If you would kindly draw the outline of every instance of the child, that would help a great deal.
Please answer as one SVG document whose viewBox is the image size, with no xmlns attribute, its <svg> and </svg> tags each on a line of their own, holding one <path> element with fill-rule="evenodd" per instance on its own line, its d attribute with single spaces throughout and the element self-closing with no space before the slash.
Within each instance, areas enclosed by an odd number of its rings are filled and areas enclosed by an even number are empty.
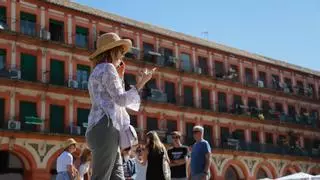
<svg viewBox="0 0 320 180">
<path fill-rule="evenodd" d="M 131 147 L 127 148 L 122 151 L 123 164 L 123 168 L 124 174 L 126 180 L 134 180 L 136 176 L 136 164 L 135 160 L 130 158 L 130 155 Z"/>
<path fill-rule="evenodd" d="M 65 140 L 63 147 L 64 147 L 64 150 L 58 158 L 57 161 L 57 170 L 58 174 L 57 175 L 56 180 L 70 180 L 77 176 L 78 172 L 76 168 L 74 167 L 73 162 L 73 158 L 72 153 L 76 151 L 76 144 L 77 142 L 72 138 Z"/>
<path fill-rule="evenodd" d="M 92 157 L 91 151 L 87 148 L 85 149 L 84 149 L 80 158 L 81 163 L 79 167 L 79 180 L 84 180 L 84 177 L 86 173 L 89 178 L 91 175 L 90 164 Z"/>
</svg>

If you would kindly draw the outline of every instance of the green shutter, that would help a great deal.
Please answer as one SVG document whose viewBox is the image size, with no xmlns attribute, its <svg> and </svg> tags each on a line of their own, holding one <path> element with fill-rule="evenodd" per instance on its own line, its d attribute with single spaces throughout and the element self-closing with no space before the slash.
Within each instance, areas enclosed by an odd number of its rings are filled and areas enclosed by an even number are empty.
<svg viewBox="0 0 320 180">
<path fill-rule="evenodd" d="M 34 125 L 24 123 L 26 122 L 26 117 L 28 117 L 32 116 L 37 117 L 37 108 L 36 103 L 32 102 L 21 101 L 20 104 L 19 113 L 19 117 L 21 124 L 21 129 L 25 131 L 33 131 Z"/>
<path fill-rule="evenodd" d="M 89 72 L 87 73 L 90 74 L 90 66 L 85 65 L 77 64 L 77 70 L 85 71 Z"/>
<path fill-rule="evenodd" d="M 0 21 L 6 22 L 6 7 L 2 7 L 1 5 L 0 10 Z"/>
<path fill-rule="evenodd" d="M 64 133 L 64 119 L 65 111 L 64 106 L 52 105 L 50 105 L 50 132 L 55 133 Z"/>
<path fill-rule="evenodd" d="M 81 27 L 77 26 L 76 28 L 76 32 L 77 34 L 81 34 L 85 36 L 89 35 L 88 34 L 88 29 L 86 28 Z"/>
<path fill-rule="evenodd" d="M 4 126 L 5 118 L 4 120 L 5 116 L 5 99 L 1 98 L 0 99 L 0 129 L 4 129 L 5 128 Z"/>
<path fill-rule="evenodd" d="M 23 12 L 21 12 L 20 15 L 20 19 L 22 20 L 36 22 L 36 15 Z"/>
<path fill-rule="evenodd" d="M 63 81 L 65 80 L 64 67 L 65 65 L 63 61 L 55 60 L 52 59 L 50 62 L 50 82 L 51 84 L 60 85 L 64 85 L 65 82 Z"/>
<path fill-rule="evenodd" d="M 80 126 L 81 128 L 81 134 L 84 135 L 86 130 L 86 127 L 84 127 L 84 123 L 88 123 L 88 118 L 90 111 L 90 109 L 86 109 L 78 108 L 77 111 L 77 126 Z"/>
<path fill-rule="evenodd" d="M 24 80 L 32 81 L 36 81 L 37 79 L 37 61 L 36 56 L 34 56 L 26 54 L 21 54 L 21 78 Z"/>
<path fill-rule="evenodd" d="M 63 27 L 64 25 L 65 24 L 61 21 L 59 21 L 52 19 L 50 19 L 50 24 L 53 24 L 58 25 Z"/>
</svg>

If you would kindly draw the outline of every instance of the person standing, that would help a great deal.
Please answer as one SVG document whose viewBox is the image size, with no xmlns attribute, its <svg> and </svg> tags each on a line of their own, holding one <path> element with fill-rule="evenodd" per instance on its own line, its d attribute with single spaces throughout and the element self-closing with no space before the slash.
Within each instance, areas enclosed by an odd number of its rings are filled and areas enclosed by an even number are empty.
<svg viewBox="0 0 320 180">
<path fill-rule="evenodd" d="M 148 162 L 143 162 L 143 154 L 145 150 L 144 146 L 143 145 L 139 145 L 136 150 L 136 155 L 135 159 L 136 163 L 136 169 L 137 173 L 136 178 L 138 180 L 146 180 L 147 163 Z"/>
<path fill-rule="evenodd" d="M 208 180 L 210 176 L 209 173 L 211 161 L 211 148 L 209 144 L 206 140 L 203 139 L 204 129 L 202 126 L 194 126 L 193 129 L 193 134 L 194 138 L 196 141 L 194 145 L 192 146 L 191 159 L 191 176 L 189 176 L 189 179 L 194 180 Z"/>
<path fill-rule="evenodd" d="M 136 173 L 137 175 L 136 166 L 136 162 L 135 160 L 130 158 L 131 147 L 130 147 L 123 150 L 122 151 L 123 167 L 124 175 L 126 180 L 132 180 L 136 179 Z"/>
<path fill-rule="evenodd" d="M 146 134 L 147 145 L 146 143 L 146 149 L 144 155 L 144 162 L 148 162 L 146 177 L 147 180 L 166 180 L 165 173 L 166 170 L 163 167 L 164 160 L 170 163 L 169 157 L 167 156 L 167 152 L 164 145 L 163 145 L 155 131 L 151 131 Z"/>
<path fill-rule="evenodd" d="M 124 176 L 119 145 L 121 138 L 120 134 L 124 134 L 130 127 L 130 118 L 127 112 L 127 108 L 138 111 L 140 106 L 140 99 L 139 92 L 151 78 L 156 68 L 150 70 L 146 69 L 139 74 L 136 85 L 132 86 L 130 90 L 125 91 L 123 81 L 125 69 L 125 64 L 122 59 L 132 46 L 131 40 L 127 39 L 121 39 L 116 33 L 105 33 L 97 39 L 97 49 L 94 53 L 90 55 L 90 60 L 94 63 L 94 68 L 89 77 L 88 87 L 91 103 L 91 110 L 88 119 L 88 127 L 86 133 L 86 140 L 89 147 L 92 152 L 92 180 L 125 180 Z"/>
<path fill-rule="evenodd" d="M 57 160 L 57 166 L 56 164 L 57 173 L 56 180 L 71 180 L 77 176 L 78 174 L 78 172 L 73 163 L 73 159 L 72 152 L 73 154 L 76 150 L 76 146 L 77 142 L 72 138 L 70 138 L 65 141 L 63 145 L 64 150 L 60 155 Z"/>
<path fill-rule="evenodd" d="M 84 180 L 84 176 L 87 175 L 90 179 L 91 175 L 91 171 L 92 172 L 90 167 L 90 163 L 92 158 L 92 154 L 90 150 L 87 148 L 85 149 L 84 149 L 80 158 L 81 163 L 80 161 L 79 172 L 79 180 Z"/>
<path fill-rule="evenodd" d="M 175 131 L 171 133 L 173 142 L 172 143 L 173 147 L 172 148 L 168 150 L 168 155 L 170 159 L 171 175 L 172 180 L 186 180 L 187 178 L 187 173 L 186 168 L 188 152 L 188 147 L 182 145 L 181 140 L 180 141 L 181 136 L 180 132 L 176 131 Z"/>
</svg>

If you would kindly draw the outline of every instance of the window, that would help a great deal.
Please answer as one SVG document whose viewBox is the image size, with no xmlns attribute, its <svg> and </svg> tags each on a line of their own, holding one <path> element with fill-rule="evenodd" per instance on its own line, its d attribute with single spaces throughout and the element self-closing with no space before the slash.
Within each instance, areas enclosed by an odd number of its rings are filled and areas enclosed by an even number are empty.
<svg viewBox="0 0 320 180">
<path fill-rule="evenodd" d="M 85 65 L 77 64 L 77 75 L 76 79 L 78 83 L 80 88 L 83 89 L 87 90 L 88 88 L 88 80 L 90 72 L 90 66 Z"/>
<path fill-rule="evenodd" d="M 253 80 L 253 74 L 252 69 L 246 68 L 245 68 L 245 74 L 246 80 L 246 84 L 253 84 L 254 83 Z"/>
<path fill-rule="evenodd" d="M 293 91 L 292 83 L 291 79 L 287 78 L 284 78 L 284 91 L 288 93 L 292 93 Z"/>
<path fill-rule="evenodd" d="M 192 145 L 194 143 L 193 134 L 193 127 L 196 125 L 193 123 L 186 123 L 186 145 Z"/>
<path fill-rule="evenodd" d="M 128 91 L 131 87 L 129 86 L 133 85 L 136 85 L 136 76 L 132 74 L 125 74 L 124 76 L 125 90 Z"/>
<path fill-rule="evenodd" d="M 212 126 L 208 125 L 204 125 L 203 128 L 204 126 L 204 139 L 208 141 L 211 147 L 212 147 L 213 143 L 213 137 Z"/>
<path fill-rule="evenodd" d="M 278 75 L 274 75 L 273 73 L 272 78 L 272 88 L 274 89 L 278 89 L 276 90 L 280 89 L 280 85 L 279 82 L 280 84 L 279 76 Z"/>
<path fill-rule="evenodd" d="M 54 41 L 63 42 L 64 42 L 64 22 L 55 20 L 50 18 L 49 23 L 50 39 Z"/>
<path fill-rule="evenodd" d="M 300 95 L 304 95 L 304 85 L 302 81 L 297 81 L 298 94 Z"/>
<path fill-rule="evenodd" d="M 225 142 L 230 136 L 229 128 L 225 127 L 221 127 L 220 130 L 220 134 L 222 142 Z"/>
<path fill-rule="evenodd" d="M 50 132 L 53 133 L 64 133 L 64 124 L 65 114 L 65 110 L 64 106 L 54 105 L 51 104 L 50 107 Z"/>
<path fill-rule="evenodd" d="M 201 89 L 201 108 L 205 109 L 209 109 L 207 110 L 211 109 L 210 98 L 210 91 L 206 89 Z"/>
<path fill-rule="evenodd" d="M 263 87 L 267 87 L 266 73 L 264 72 L 259 71 L 259 81 L 263 82 Z"/>
<path fill-rule="evenodd" d="M 148 52 L 152 52 L 154 51 L 154 47 L 153 45 L 149 43 L 143 42 L 143 47 L 144 61 L 154 63 L 156 63 L 156 61 L 155 57 L 151 54 Z"/>
<path fill-rule="evenodd" d="M 226 94 L 222 92 L 218 92 L 218 106 L 219 112 L 227 112 L 227 107 L 226 98 Z"/>
<path fill-rule="evenodd" d="M 228 79 L 238 82 L 239 80 L 239 73 L 238 66 L 234 65 L 230 65 L 230 67 L 228 73 Z"/>
<path fill-rule="evenodd" d="M 158 120 L 155 118 L 147 117 L 147 131 L 156 130 L 158 130 Z"/>
<path fill-rule="evenodd" d="M 0 98 L 0 129 L 5 129 L 5 100 L 4 98 Z"/>
<path fill-rule="evenodd" d="M 88 48 L 88 38 L 89 32 L 88 28 L 80 27 L 81 26 L 76 26 L 76 33 L 75 42 L 76 46 L 80 47 L 81 48 Z"/>
<path fill-rule="evenodd" d="M 268 112 L 270 109 L 269 102 L 265 100 L 263 100 L 262 103 L 262 108 L 264 112 Z"/>
<path fill-rule="evenodd" d="M 37 106 L 35 102 L 20 101 L 19 108 L 19 117 L 21 124 L 21 129 L 25 131 L 35 131 L 35 126 L 30 124 L 27 124 L 26 121 L 26 117 L 32 117 L 30 116 L 37 117 Z"/>
<path fill-rule="evenodd" d="M 310 138 L 304 138 L 304 147 L 308 152 L 312 151 L 313 146 L 312 148 L 312 142 Z"/>
<path fill-rule="evenodd" d="M 175 67 L 175 63 L 176 63 L 174 58 L 173 51 L 172 49 L 164 48 L 160 48 L 160 53 L 162 54 L 162 58 L 161 62 L 158 62 L 158 64 L 163 65 L 169 67 Z"/>
<path fill-rule="evenodd" d="M 37 79 L 37 61 L 36 56 L 31 55 L 22 53 L 21 56 L 21 77 L 23 80 L 32 81 L 36 81 Z"/>
<path fill-rule="evenodd" d="M 84 135 L 86 131 L 86 126 L 88 122 L 88 118 L 90 111 L 90 109 L 88 109 L 78 108 L 77 111 L 77 127 L 78 125 L 81 129 L 81 135 Z"/>
<path fill-rule="evenodd" d="M 173 120 L 167 120 L 167 132 L 169 133 L 177 130 L 177 121 Z"/>
<path fill-rule="evenodd" d="M 276 111 L 282 113 L 283 111 L 283 105 L 280 103 L 275 103 L 275 107 Z"/>
<path fill-rule="evenodd" d="M 242 106 L 241 108 L 242 104 L 243 106 L 242 97 L 238 95 L 234 95 L 233 98 L 233 104 L 234 112 L 238 114 L 242 114 L 243 110 L 242 112 Z"/>
<path fill-rule="evenodd" d="M 176 103 L 175 88 L 175 84 L 173 82 L 165 81 L 165 92 L 167 96 L 167 99 L 168 103 L 174 103 L 172 104 Z"/>
<path fill-rule="evenodd" d="M 205 75 L 208 75 L 208 69 L 207 58 L 199 56 L 198 59 L 199 66 L 200 70 L 200 72 L 197 72 Z"/>
<path fill-rule="evenodd" d="M 295 117 L 296 113 L 295 107 L 291 105 L 288 105 L 288 115 L 292 117 Z"/>
<path fill-rule="evenodd" d="M 251 131 L 251 141 L 254 143 L 259 143 L 259 133 L 256 131 Z"/>
<path fill-rule="evenodd" d="M 234 139 L 238 139 L 238 140 L 243 142 L 245 139 L 244 130 L 240 129 L 236 129 L 238 130 L 233 131 L 232 135 Z"/>
<path fill-rule="evenodd" d="M 62 61 L 51 59 L 50 64 L 50 83 L 56 85 L 64 85 L 65 81 L 64 67 L 65 65 L 63 61 Z"/>
<path fill-rule="evenodd" d="M 182 71 L 191 72 L 192 70 L 192 66 L 190 56 L 189 54 L 182 53 L 181 56 L 181 69 Z"/>
<path fill-rule="evenodd" d="M 217 61 L 215 61 L 215 74 L 217 78 L 223 78 L 225 74 L 224 66 L 223 62 Z"/>
<path fill-rule="evenodd" d="M 265 133 L 265 136 L 266 144 L 273 144 L 273 134 L 271 133 Z"/>
<path fill-rule="evenodd" d="M 0 72 L 3 70 L 5 70 L 6 64 L 6 50 L 2 49 L 0 49 Z"/>
<path fill-rule="evenodd" d="M 194 107 L 192 106 L 194 106 L 193 97 L 193 87 L 191 86 L 184 86 L 184 106 Z"/>
<path fill-rule="evenodd" d="M 142 98 L 146 99 L 147 98 L 152 96 L 151 88 L 152 89 L 157 89 L 156 80 L 154 79 L 152 79 L 148 81 L 143 89 L 142 94 Z"/>
<path fill-rule="evenodd" d="M 306 94 L 308 97 L 312 97 L 316 94 L 314 94 L 315 90 L 314 92 L 315 89 L 313 84 L 308 84 L 308 88 L 306 88 Z"/>
<path fill-rule="evenodd" d="M 258 112 L 257 104 L 256 103 L 256 99 L 254 98 L 248 98 L 248 104 L 249 110 L 251 114 L 251 116 L 256 116 Z"/>
<path fill-rule="evenodd" d="M 138 122 L 137 115 L 131 115 L 130 113 L 130 123 L 133 127 L 138 128 Z"/>
<path fill-rule="evenodd" d="M 36 36 L 36 15 L 31 14 L 23 12 L 21 12 L 20 15 L 20 32 L 24 34 L 32 36 Z"/>
<path fill-rule="evenodd" d="M 2 26 L 6 26 L 7 21 L 6 12 L 6 7 L 0 6 L 0 25 Z"/>
</svg>

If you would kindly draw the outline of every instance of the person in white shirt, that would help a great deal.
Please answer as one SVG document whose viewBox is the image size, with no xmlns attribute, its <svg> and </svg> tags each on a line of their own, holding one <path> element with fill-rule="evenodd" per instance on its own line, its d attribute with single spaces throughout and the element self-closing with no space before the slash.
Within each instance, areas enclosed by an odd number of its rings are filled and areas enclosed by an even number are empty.
<svg viewBox="0 0 320 180">
<path fill-rule="evenodd" d="M 139 92 L 150 79 L 156 69 L 149 70 L 147 69 L 140 73 L 135 86 L 132 86 L 130 90 L 126 91 L 125 90 L 123 81 L 125 69 L 125 65 L 122 59 L 132 46 L 131 40 L 127 39 L 121 39 L 116 33 L 105 33 L 98 38 L 97 43 L 97 50 L 89 56 L 95 67 L 89 77 L 88 87 L 91 103 L 91 110 L 88 119 L 88 127 L 86 133 L 87 144 L 92 151 L 92 179 L 95 180 L 113 180 L 124 179 L 124 174 L 122 166 L 121 156 L 119 147 L 121 138 L 120 133 L 121 132 L 127 131 L 130 126 L 130 117 L 126 109 L 129 108 L 135 111 L 138 111 L 140 106 L 140 99 Z"/>
<path fill-rule="evenodd" d="M 85 149 L 84 149 L 80 158 L 81 163 L 79 167 L 79 176 L 78 180 L 84 180 L 84 175 L 85 177 L 86 173 L 89 178 L 91 175 L 91 170 L 90 163 L 92 158 L 92 154 L 90 150 L 87 148 Z"/>
<path fill-rule="evenodd" d="M 64 150 L 58 158 L 57 161 L 57 165 L 56 170 L 57 168 L 57 173 L 56 180 L 70 180 L 77 176 L 78 171 L 77 170 L 74 166 L 73 163 L 73 158 L 72 153 L 76 151 L 76 144 L 77 142 L 72 138 L 69 139 L 65 141 L 63 146 L 64 148 Z"/>
<path fill-rule="evenodd" d="M 145 149 L 144 149 L 143 145 L 139 145 L 136 149 L 136 155 L 135 159 L 136 163 L 136 172 L 137 170 L 136 176 L 136 180 L 146 180 L 147 163 L 148 162 L 143 162 L 143 156 L 142 152 L 143 153 Z"/>
</svg>

